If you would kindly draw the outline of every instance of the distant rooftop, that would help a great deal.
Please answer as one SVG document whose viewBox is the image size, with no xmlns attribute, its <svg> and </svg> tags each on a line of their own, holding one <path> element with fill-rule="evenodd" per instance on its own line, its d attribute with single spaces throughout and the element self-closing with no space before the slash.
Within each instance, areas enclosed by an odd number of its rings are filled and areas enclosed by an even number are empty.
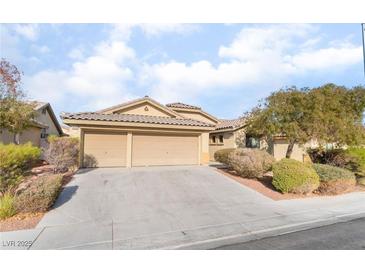
<svg viewBox="0 0 365 274">
<path fill-rule="evenodd" d="M 183 108 L 188 109 L 202 109 L 199 107 L 195 106 L 179 102 L 174 102 L 176 103 L 170 103 L 165 105 L 168 107 Z"/>
<path fill-rule="evenodd" d="M 224 119 L 220 120 L 220 122 L 216 125 L 215 130 L 230 129 L 235 129 L 240 127 L 244 125 L 245 121 L 245 119 L 243 118 L 239 118 L 237 119 L 230 119 L 232 120 Z"/>
</svg>

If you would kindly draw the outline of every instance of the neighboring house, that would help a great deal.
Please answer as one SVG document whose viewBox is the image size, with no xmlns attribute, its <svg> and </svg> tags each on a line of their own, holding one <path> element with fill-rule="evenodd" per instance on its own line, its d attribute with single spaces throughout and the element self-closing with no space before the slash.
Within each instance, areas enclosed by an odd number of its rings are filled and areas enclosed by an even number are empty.
<svg viewBox="0 0 365 274">
<path fill-rule="evenodd" d="M 283 139 L 276 139 L 268 144 L 264 141 L 245 134 L 245 122 L 243 118 L 228 120 L 221 120 L 204 111 L 199 107 L 177 102 L 163 105 L 145 95 L 145 97 L 95 112 L 63 113 L 61 117 L 64 123 L 71 128 L 64 131 L 70 135 L 72 130 L 75 134 L 79 131 L 81 147 L 80 162 L 82 167 L 121 167 L 167 165 L 196 165 L 207 164 L 214 159 L 214 153 L 218 150 L 225 148 L 233 148 L 244 147 L 268 149 L 277 159 L 284 158 L 287 145 Z M 303 162 L 303 150 L 296 145 L 292 157 Z"/>
<path fill-rule="evenodd" d="M 70 137 L 80 137 L 80 129 L 78 127 L 72 126 L 71 127 L 63 124 L 62 126 L 61 124 L 62 129 L 64 134 Z"/>
<path fill-rule="evenodd" d="M 33 122 L 33 125 L 16 136 L 18 143 L 23 144 L 29 142 L 36 146 L 40 147 L 49 135 L 54 135 L 61 136 L 63 133 L 62 129 L 49 103 L 39 102 L 31 102 L 35 104 L 35 108 L 37 115 Z M 0 132 L 0 142 L 7 144 L 14 142 L 14 135 L 7 130 L 3 128 Z"/>
</svg>

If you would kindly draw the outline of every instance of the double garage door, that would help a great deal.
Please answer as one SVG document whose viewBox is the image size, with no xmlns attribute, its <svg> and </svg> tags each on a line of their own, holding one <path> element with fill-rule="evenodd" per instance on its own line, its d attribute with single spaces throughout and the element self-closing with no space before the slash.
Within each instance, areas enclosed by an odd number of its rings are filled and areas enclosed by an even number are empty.
<svg viewBox="0 0 365 274">
<path fill-rule="evenodd" d="M 127 153 L 131 153 L 131 166 L 138 166 L 174 165 L 196 165 L 199 161 L 199 140 L 198 136 L 186 135 L 165 135 L 133 133 L 132 137 L 131 150 L 128 149 L 127 133 L 113 133 L 85 132 L 84 139 L 84 167 L 90 167 L 94 166 L 101 167 L 125 167 L 127 164 Z"/>
</svg>

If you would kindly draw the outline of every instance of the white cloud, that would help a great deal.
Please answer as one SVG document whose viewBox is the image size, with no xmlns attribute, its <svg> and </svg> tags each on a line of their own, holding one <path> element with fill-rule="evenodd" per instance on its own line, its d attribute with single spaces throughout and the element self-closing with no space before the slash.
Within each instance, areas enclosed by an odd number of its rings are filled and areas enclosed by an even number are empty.
<svg viewBox="0 0 365 274">
<path fill-rule="evenodd" d="M 84 58 L 84 54 L 82 49 L 80 48 L 76 48 L 72 49 L 68 54 L 68 57 L 72 59 L 79 60 L 83 59 Z"/>
<path fill-rule="evenodd" d="M 50 52 L 51 51 L 49 47 L 45 45 L 32 45 L 32 49 L 38 53 L 42 54 L 46 54 Z"/>
<path fill-rule="evenodd" d="M 26 79 L 27 86 L 34 97 L 47 98 L 57 101 L 77 100 L 77 108 L 72 111 L 93 110 L 109 106 L 130 99 L 137 97 L 138 91 L 131 90 L 131 86 L 141 87 L 148 91 L 152 97 L 165 103 L 177 100 L 194 102 L 198 98 L 208 93 L 211 97 L 220 96 L 225 92 L 235 92 L 239 89 L 243 96 L 251 98 L 250 90 L 264 88 L 265 92 L 290 84 L 291 77 L 303 75 L 314 72 L 330 73 L 339 68 L 345 69 L 352 65 L 361 61 L 361 47 L 350 42 L 324 44 L 322 38 L 315 27 L 308 25 L 263 25 L 251 27 L 244 27 L 229 44 L 220 46 L 216 54 L 221 58 L 214 64 L 208 60 L 200 60 L 190 63 L 172 60 L 151 64 L 148 58 L 143 60 L 137 56 L 135 52 L 128 44 L 133 28 L 140 27 L 147 36 L 155 36 L 167 32 L 187 33 L 186 25 L 124 25 L 114 25 L 108 38 L 95 46 L 91 55 L 87 56 L 83 50 L 81 45 L 69 52 L 68 56 L 75 60 L 68 71 L 58 71 L 44 70 Z"/>
<path fill-rule="evenodd" d="M 172 33 L 183 34 L 187 34 L 198 31 L 199 29 L 200 28 L 196 25 L 192 24 L 140 24 L 139 26 L 146 35 L 151 36 L 157 36 L 164 33 Z"/>
<path fill-rule="evenodd" d="M 362 55 L 362 46 L 344 45 L 336 48 L 333 47 L 325 48 L 307 52 L 302 52 L 291 57 L 288 57 L 287 61 L 293 64 L 297 69 L 302 71 L 311 70 L 325 71 L 329 69 L 333 70 L 338 69 L 342 70 L 348 67 L 361 61 Z"/>
<path fill-rule="evenodd" d="M 156 24 L 151 23 L 147 24 L 114 24 L 112 29 L 110 33 L 111 39 L 115 40 L 128 41 L 132 34 L 133 28 L 139 28 L 143 31 L 146 36 L 151 37 L 157 36 L 168 33 L 187 34 L 198 31 L 200 29 L 198 25 L 192 24 L 178 24 L 174 23 L 166 24 L 168 23 L 162 24 Z"/>
<path fill-rule="evenodd" d="M 127 91 L 126 82 L 133 78 L 133 73 L 127 64 L 135 55 L 133 50 L 129 48 L 122 42 L 102 42 L 94 48 L 94 55 L 74 63 L 69 71 L 60 70 L 60 71 L 45 70 L 25 78 L 25 84 L 31 95 L 34 99 L 39 99 L 43 100 L 46 99 L 58 102 L 78 99 L 81 108 L 91 110 L 104 107 L 132 97 Z"/>
<path fill-rule="evenodd" d="M 20 35 L 27 39 L 34 41 L 37 40 L 39 32 L 39 28 L 37 24 L 19 24 L 14 27 L 15 32 Z"/>
<path fill-rule="evenodd" d="M 258 71 L 249 63 L 244 63 L 235 61 L 228 63 L 222 63 L 216 67 L 206 60 L 195 62 L 189 65 L 173 61 L 163 64 L 149 65 L 145 64 L 143 71 L 140 75 L 140 79 L 143 84 L 151 87 L 152 96 L 164 102 L 179 100 L 190 100 L 202 93 L 210 89 L 233 87 L 245 83 L 254 83 L 258 78 Z"/>
<path fill-rule="evenodd" d="M 287 50 L 294 46 L 294 39 L 306 37 L 313 29 L 310 25 L 302 24 L 300 25 L 275 25 L 260 27 L 255 27 L 243 28 L 237 35 L 233 41 L 229 46 L 221 46 L 219 50 L 219 56 L 245 61 L 250 60 L 255 60 L 263 58 L 267 56 L 280 56 Z"/>
</svg>

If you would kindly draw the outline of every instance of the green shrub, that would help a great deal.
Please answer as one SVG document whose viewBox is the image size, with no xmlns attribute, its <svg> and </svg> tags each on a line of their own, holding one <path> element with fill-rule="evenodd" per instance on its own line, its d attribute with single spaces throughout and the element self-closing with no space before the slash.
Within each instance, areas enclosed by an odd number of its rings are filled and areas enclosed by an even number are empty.
<svg viewBox="0 0 365 274">
<path fill-rule="evenodd" d="M 14 197 L 7 193 L 0 198 L 0 219 L 5 219 L 12 216 L 16 214 L 16 212 L 14 204 Z"/>
<path fill-rule="evenodd" d="M 250 149 L 246 148 L 244 149 L 237 149 L 228 155 L 228 164 L 230 168 L 231 168 L 239 175 L 246 178 L 261 178 L 267 171 L 271 170 L 273 164 L 275 160 L 273 156 L 263 150 L 257 149 Z"/>
<path fill-rule="evenodd" d="M 78 166 L 79 152 L 79 139 L 71 137 L 53 137 L 48 138 L 49 144 L 45 151 L 44 155 L 45 159 L 49 164 L 54 165 L 54 170 L 57 174 L 57 172 L 67 172 L 70 168 L 74 168 Z"/>
<path fill-rule="evenodd" d="M 351 158 L 349 159 L 351 159 L 347 165 L 347 168 L 351 170 L 360 176 L 365 176 L 365 148 L 357 147 L 351 147 L 346 150 L 345 154 Z"/>
<path fill-rule="evenodd" d="M 345 169 L 329 165 L 319 164 L 314 164 L 313 166 L 319 176 L 320 180 L 320 185 L 318 189 L 321 193 L 328 194 L 338 194 L 346 192 L 352 189 L 356 184 L 356 178 L 354 174 L 350 171 Z"/>
<path fill-rule="evenodd" d="M 55 175 L 47 175 L 39 178 L 39 180 L 33 183 L 30 187 L 26 189 L 17 196 L 15 200 L 15 205 L 18 212 L 33 212 L 31 213 L 40 212 L 44 212 L 48 210 L 53 204 L 57 198 L 61 188 L 62 184 L 62 175 Z"/>
<path fill-rule="evenodd" d="M 328 181 L 345 179 L 354 180 L 356 179 L 354 174 L 350 171 L 345 169 L 329 165 L 321 164 L 313 164 L 313 166 L 319 176 L 321 182 L 322 181 Z"/>
<path fill-rule="evenodd" d="M 32 162 L 40 158 L 41 150 L 37 147 L 33 146 L 29 143 L 22 145 L 9 144 L 7 145 L 0 143 L 0 192 L 4 192 L 8 190 L 12 186 L 16 184 L 22 177 L 25 171 L 31 166 Z"/>
<path fill-rule="evenodd" d="M 308 150 L 308 154 L 309 154 L 313 163 L 326 164 L 347 169 L 355 173 L 360 176 L 365 176 L 365 148 L 359 147 L 351 147 L 347 149 L 335 149 L 325 150 L 317 148 Z"/>
<path fill-rule="evenodd" d="M 236 149 L 232 148 L 227 148 L 229 149 L 225 149 L 219 150 L 214 153 L 214 157 L 215 161 L 225 164 L 228 164 L 228 155 Z"/>
<path fill-rule="evenodd" d="M 314 169 L 311 164 L 307 163 L 303 163 L 292 159 L 287 159 L 285 158 L 273 164 L 273 180 L 272 185 L 279 191 L 286 193 L 290 193 L 305 194 L 310 193 L 317 189 L 320 184 L 319 177 Z"/>
</svg>

